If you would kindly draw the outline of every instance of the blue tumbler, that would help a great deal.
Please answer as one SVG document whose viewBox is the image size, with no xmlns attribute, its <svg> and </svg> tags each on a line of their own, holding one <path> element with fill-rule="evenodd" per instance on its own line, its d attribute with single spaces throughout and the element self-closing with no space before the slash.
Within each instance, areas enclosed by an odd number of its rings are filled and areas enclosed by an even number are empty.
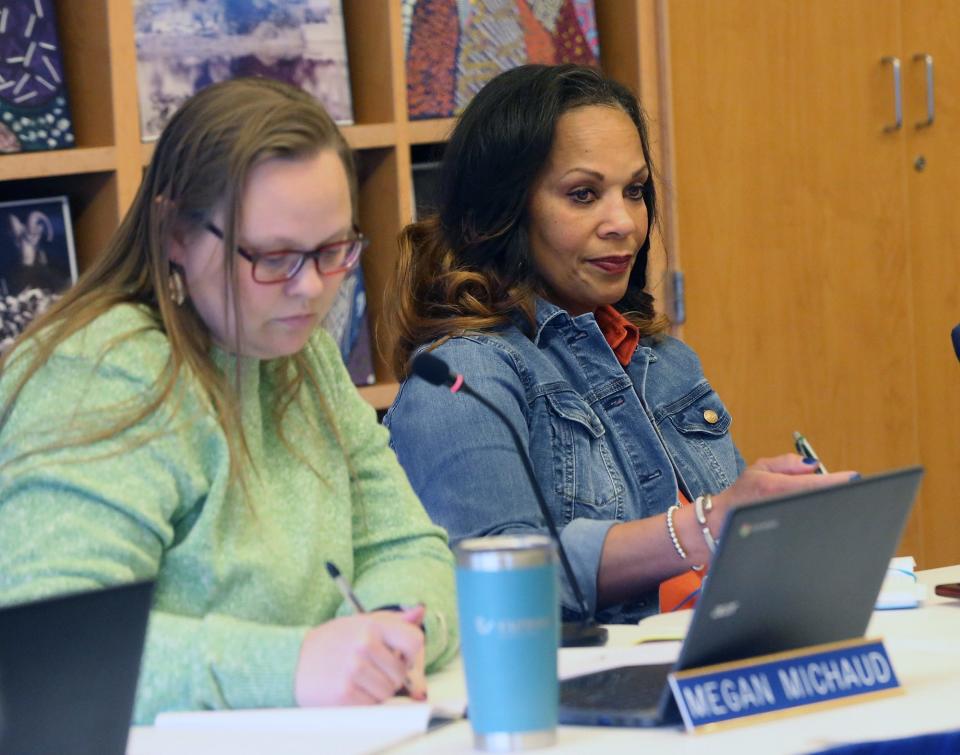
<svg viewBox="0 0 960 755">
<path fill-rule="evenodd" d="M 462 653 L 468 693 L 468 715 L 473 728 L 475 749 L 502 752 L 547 746 L 555 743 L 558 709 L 557 649 L 559 642 L 559 607 L 555 549 L 550 537 L 535 535 L 506 535 L 463 540 L 457 547 L 457 591 Z"/>
</svg>

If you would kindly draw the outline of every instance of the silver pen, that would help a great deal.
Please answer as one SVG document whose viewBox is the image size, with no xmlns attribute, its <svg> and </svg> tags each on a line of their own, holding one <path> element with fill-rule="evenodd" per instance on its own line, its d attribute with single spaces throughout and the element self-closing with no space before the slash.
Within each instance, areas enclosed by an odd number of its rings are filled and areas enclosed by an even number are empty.
<svg viewBox="0 0 960 755">
<path fill-rule="evenodd" d="M 827 470 L 812 447 L 802 434 L 796 431 L 793 434 L 795 448 L 800 455 L 808 459 L 812 459 L 816 461 L 816 474 L 827 474 Z"/>
</svg>

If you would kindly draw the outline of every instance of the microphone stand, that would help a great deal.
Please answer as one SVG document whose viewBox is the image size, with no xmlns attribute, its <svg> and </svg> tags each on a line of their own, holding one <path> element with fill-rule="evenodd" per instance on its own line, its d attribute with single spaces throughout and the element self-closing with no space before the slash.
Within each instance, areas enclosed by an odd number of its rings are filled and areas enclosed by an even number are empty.
<svg viewBox="0 0 960 755">
<path fill-rule="evenodd" d="M 434 385 L 447 385 L 453 393 L 461 391 L 473 397 L 497 416 L 509 431 L 513 440 L 532 488 L 542 516 L 556 545 L 561 564 L 583 618 L 577 622 L 563 622 L 561 643 L 563 647 L 604 645 L 609 635 L 605 628 L 597 624 L 588 608 L 562 543 L 553 517 L 548 507 L 528 456 L 523 450 L 523 443 L 517 431 L 501 410 L 490 401 L 467 385 L 462 375 L 454 375 L 443 360 L 427 352 L 420 352 L 411 363 L 412 373 Z"/>
<path fill-rule="evenodd" d="M 451 387 L 474 398 L 495 414 L 509 431 L 517 448 L 526 473 L 532 485 L 539 508 L 557 548 L 562 567 L 583 617 L 582 621 L 562 623 L 561 646 L 566 647 L 594 646 L 606 644 L 608 637 L 607 629 L 601 626 L 592 618 L 560 538 L 554 518 L 549 510 L 527 454 L 522 451 L 523 444 L 515 428 L 500 409 L 464 382 L 462 376 L 458 376 L 458 381 L 454 381 Z M 455 382 L 460 382 L 458 388 Z"/>
</svg>

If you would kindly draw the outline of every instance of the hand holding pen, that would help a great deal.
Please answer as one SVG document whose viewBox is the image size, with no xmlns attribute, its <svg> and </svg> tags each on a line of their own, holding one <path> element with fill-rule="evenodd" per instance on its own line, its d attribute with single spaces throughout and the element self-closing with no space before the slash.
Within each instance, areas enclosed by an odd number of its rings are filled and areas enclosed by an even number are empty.
<svg viewBox="0 0 960 755">
<path fill-rule="evenodd" d="M 728 507 L 749 504 L 775 496 L 848 482 L 859 477 L 858 473 L 851 470 L 829 473 L 817 457 L 812 447 L 799 433 L 795 433 L 795 445 L 802 459 L 795 454 L 783 454 L 775 457 L 761 458 L 746 468 L 732 485 L 719 493 L 711 495 L 715 520 L 721 519 Z M 692 554 L 693 559 L 710 557 L 708 552 L 704 554 L 696 553 Z"/>
<path fill-rule="evenodd" d="M 424 673 L 424 633 L 420 627 L 425 611 L 423 605 L 402 611 L 375 611 L 334 618 L 310 629 L 302 640 L 295 670 L 294 697 L 298 706 L 370 705 L 384 702 L 406 687 L 411 699 L 422 700 L 427 697 Z M 351 590 L 344 597 L 355 609 L 363 607 Z"/>
<path fill-rule="evenodd" d="M 333 562 L 327 561 L 325 565 L 327 571 L 345 601 L 349 603 L 355 613 L 359 615 L 367 614 L 367 611 L 357 597 L 349 583 Z M 425 698 L 425 692 L 421 694 L 415 694 L 416 687 L 412 684 L 409 676 L 404 675 L 402 692 L 418 699 Z M 411 621 L 407 615 L 419 609 L 415 608 L 404 611 L 398 614 L 407 621 Z M 419 627 L 423 618 L 423 609 L 421 608 L 419 613 L 414 622 Z"/>
</svg>

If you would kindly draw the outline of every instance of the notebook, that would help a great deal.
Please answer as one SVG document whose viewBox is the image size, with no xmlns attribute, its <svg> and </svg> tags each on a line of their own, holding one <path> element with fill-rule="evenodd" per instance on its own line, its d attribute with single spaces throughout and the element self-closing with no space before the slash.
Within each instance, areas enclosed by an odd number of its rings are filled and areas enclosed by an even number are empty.
<svg viewBox="0 0 960 755">
<path fill-rule="evenodd" d="M 722 527 L 720 541 L 676 664 L 623 666 L 567 679 L 560 683 L 560 723 L 582 725 L 649 726 L 680 721 L 666 677 L 671 672 L 862 636 L 870 619 L 877 596 L 911 508 L 923 472 L 918 466 L 859 479 L 850 483 L 779 497 L 729 510 Z"/>
<path fill-rule="evenodd" d="M 125 752 L 151 599 L 153 582 L 142 582 L 0 608 L 0 754 L 17 755 L 44 753 L 70 753 L 74 755 L 121 755 Z"/>
</svg>

